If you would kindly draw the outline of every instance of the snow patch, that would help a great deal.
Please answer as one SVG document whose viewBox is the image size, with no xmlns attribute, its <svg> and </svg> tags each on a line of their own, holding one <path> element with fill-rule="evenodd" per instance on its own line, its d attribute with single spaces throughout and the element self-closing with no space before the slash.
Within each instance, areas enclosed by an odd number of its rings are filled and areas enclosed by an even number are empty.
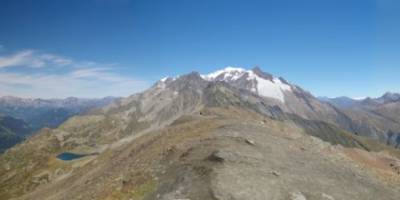
<svg viewBox="0 0 400 200">
<path fill-rule="evenodd" d="M 368 97 L 350 97 L 351 99 L 359 101 L 362 100 L 366 99 Z"/>
<path fill-rule="evenodd" d="M 273 81 L 266 80 L 261 78 L 257 76 L 256 81 L 257 79 L 257 88 L 258 94 L 260 94 L 262 96 L 274 98 L 279 100 L 282 102 L 284 102 L 284 95 L 283 91 L 291 91 L 291 90 L 290 86 L 281 82 L 279 78 L 274 78 Z"/>
<path fill-rule="evenodd" d="M 265 79 L 259 76 L 252 71 L 248 71 L 248 75 L 247 80 L 255 80 L 256 82 L 256 90 L 259 95 L 266 97 L 274 98 L 279 100 L 284 103 L 284 91 L 291 91 L 291 86 L 284 83 L 278 78 L 274 77 L 272 81 L 267 79 Z M 253 87 L 251 90 L 254 91 Z"/>
<path fill-rule="evenodd" d="M 219 76 L 223 74 L 224 75 L 223 80 L 236 80 L 238 79 L 247 72 L 245 69 L 241 68 L 229 67 L 224 68 L 226 69 L 219 70 L 215 72 L 205 75 L 201 75 L 202 78 L 209 81 L 212 81 L 219 77 Z"/>
</svg>

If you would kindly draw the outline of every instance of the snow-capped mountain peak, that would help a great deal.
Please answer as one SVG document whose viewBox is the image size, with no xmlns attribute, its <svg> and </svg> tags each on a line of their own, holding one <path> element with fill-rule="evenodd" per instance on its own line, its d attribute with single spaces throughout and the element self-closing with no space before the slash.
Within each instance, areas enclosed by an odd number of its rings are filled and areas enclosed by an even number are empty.
<svg viewBox="0 0 400 200">
<path fill-rule="evenodd" d="M 257 67 L 251 70 L 246 70 L 242 68 L 226 67 L 225 69 L 219 70 L 209 74 L 200 76 L 205 80 L 210 81 L 221 81 L 229 83 L 234 86 L 240 88 L 249 90 L 261 96 L 272 98 L 276 99 L 282 102 L 285 102 L 284 95 L 284 91 L 291 91 L 291 87 L 286 81 L 282 81 L 282 79 L 263 72 Z"/>
<path fill-rule="evenodd" d="M 196 72 L 193 73 L 194 76 L 199 78 L 204 81 L 213 82 L 225 82 L 237 88 L 248 90 L 260 96 L 275 99 L 283 103 L 285 102 L 285 92 L 290 92 L 295 88 L 285 80 L 267 73 L 263 72 L 260 68 L 256 67 L 250 70 L 245 69 L 236 67 L 229 66 L 223 69 L 207 74 L 200 75 Z M 157 82 L 156 87 L 159 89 L 165 89 L 168 85 L 176 80 L 180 79 L 179 75 L 178 77 L 173 78 L 169 77 L 162 78 Z"/>
</svg>

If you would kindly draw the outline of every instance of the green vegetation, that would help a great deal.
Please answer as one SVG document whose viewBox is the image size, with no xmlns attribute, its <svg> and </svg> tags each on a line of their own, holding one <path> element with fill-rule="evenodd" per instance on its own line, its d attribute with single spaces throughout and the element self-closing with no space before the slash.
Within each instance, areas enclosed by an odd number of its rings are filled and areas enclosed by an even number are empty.
<svg viewBox="0 0 400 200">
<path fill-rule="evenodd" d="M 140 200 L 144 199 L 144 197 L 154 191 L 157 185 L 157 183 L 155 181 L 151 180 L 149 180 L 135 189 L 132 193 L 133 193 L 132 196 L 133 200 Z"/>
</svg>

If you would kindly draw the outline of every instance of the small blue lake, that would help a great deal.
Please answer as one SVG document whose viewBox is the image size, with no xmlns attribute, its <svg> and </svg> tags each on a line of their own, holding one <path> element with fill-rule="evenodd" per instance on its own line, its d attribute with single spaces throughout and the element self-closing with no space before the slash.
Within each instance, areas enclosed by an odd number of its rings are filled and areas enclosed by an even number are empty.
<svg viewBox="0 0 400 200">
<path fill-rule="evenodd" d="M 60 154 L 56 157 L 61 160 L 68 161 L 81 158 L 85 156 L 87 156 L 87 154 L 78 154 L 67 152 L 65 152 Z"/>
</svg>

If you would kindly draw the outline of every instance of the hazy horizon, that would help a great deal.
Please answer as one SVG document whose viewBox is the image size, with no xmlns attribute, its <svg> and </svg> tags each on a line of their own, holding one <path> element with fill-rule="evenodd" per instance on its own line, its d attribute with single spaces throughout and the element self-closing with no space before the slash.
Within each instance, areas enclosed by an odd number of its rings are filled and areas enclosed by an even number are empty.
<svg viewBox="0 0 400 200">
<path fill-rule="evenodd" d="M 177 76 L 166 76 L 157 80 L 154 82 L 149 84 L 148 86 L 133 92 L 134 93 L 129 93 L 125 95 L 110 95 L 102 96 L 101 94 L 98 96 L 63 96 L 55 97 L 51 96 L 51 95 L 47 97 L 45 96 L 39 96 L 11 95 L 7 94 L 3 95 L 2 96 L 0 92 L 0 98 L 5 97 L 13 97 L 29 99 L 49 99 L 58 100 L 70 98 L 91 99 L 107 98 L 111 97 L 118 98 L 123 97 L 127 97 L 134 94 L 142 92 L 148 89 L 159 81 L 166 78 L 174 78 L 179 77 L 179 75 Z M 336 98 L 347 97 L 356 100 L 362 100 L 368 98 L 378 98 L 385 94 L 386 93 L 399 93 L 397 92 L 389 91 L 385 91 L 385 92 L 376 96 L 360 96 L 356 97 L 343 95 L 335 96 L 319 96 L 312 93 L 315 97 L 322 98 Z M 228 67 L 241 68 L 247 70 L 251 70 L 251 68 L 245 68 L 233 66 L 226 66 Z M 225 66 L 224 68 L 217 69 L 217 71 L 226 68 Z M 207 74 L 202 74 L 200 75 L 205 75 L 210 73 L 205 73 Z M 306 88 L 302 88 L 304 89 L 308 91 Z M 291 83 L 295 85 L 297 84 L 293 83 Z M 214 72 L 209 72 L 212 73 Z M 281 76 L 276 76 L 279 77 Z"/>
</svg>

